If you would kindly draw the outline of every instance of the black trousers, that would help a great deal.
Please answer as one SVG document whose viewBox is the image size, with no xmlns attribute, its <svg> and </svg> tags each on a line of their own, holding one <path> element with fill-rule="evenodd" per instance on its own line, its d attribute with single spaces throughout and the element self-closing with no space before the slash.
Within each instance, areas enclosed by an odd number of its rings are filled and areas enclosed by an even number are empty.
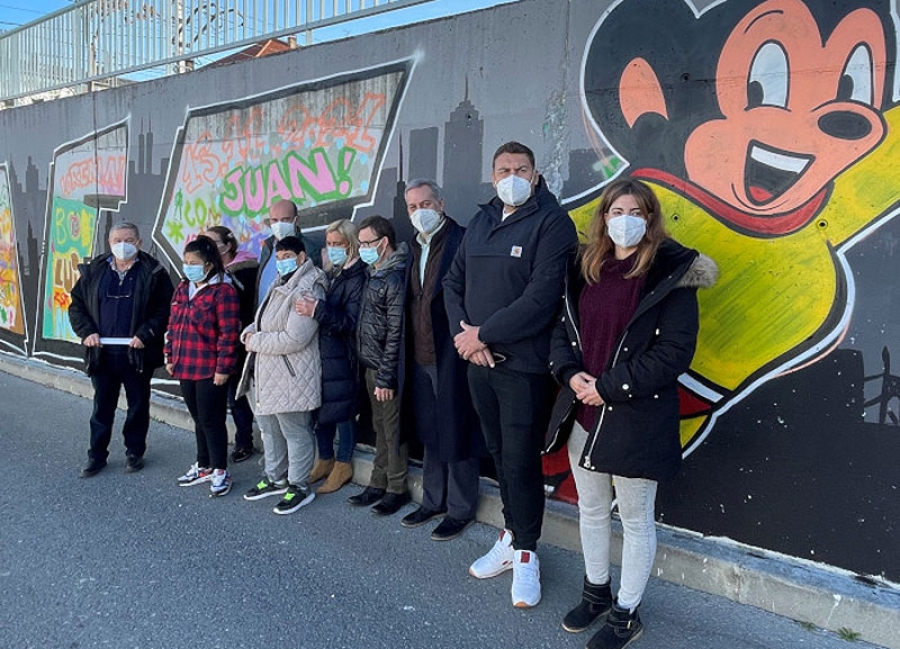
<svg viewBox="0 0 900 649">
<path fill-rule="evenodd" d="M 505 525 L 513 534 L 513 547 L 518 550 L 534 551 L 541 532 L 544 508 L 544 485 L 541 456 L 545 432 L 549 421 L 552 394 L 549 374 L 531 374 L 507 369 L 501 364 L 492 369 L 471 364 L 468 369 L 468 380 L 474 406 L 480 420 L 488 450 L 494 460 L 502 499 Z"/>
<path fill-rule="evenodd" d="M 227 430 L 226 426 L 227 404 L 227 385 L 216 386 L 211 377 L 207 379 L 180 381 L 182 395 L 195 424 L 197 451 L 196 460 L 200 468 L 227 469 Z"/>
<path fill-rule="evenodd" d="M 120 391 L 124 387 L 127 403 L 127 411 L 122 430 L 127 454 L 140 457 L 145 453 L 147 432 L 149 427 L 150 385 L 152 372 L 148 370 L 139 374 L 131 366 L 127 357 L 127 350 L 124 346 L 102 350 L 99 369 L 93 372 L 91 378 L 94 391 L 93 408 L 90 424 L 91 434 L 89 456 L 100 461 L 107 459 Z"/>
</svg>

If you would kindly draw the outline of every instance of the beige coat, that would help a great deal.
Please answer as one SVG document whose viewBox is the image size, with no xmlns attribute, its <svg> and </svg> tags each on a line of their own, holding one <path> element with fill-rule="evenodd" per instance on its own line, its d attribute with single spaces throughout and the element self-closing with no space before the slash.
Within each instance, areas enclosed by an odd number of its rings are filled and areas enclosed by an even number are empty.
<svg viewBox="0 0 900 649">
<path fill-rule="evenodd" d="M 290 278 L 286 284 L 273 283 L 252 324 L 245 329 L 241 337 L 250 353 L 244 367 L 238 389 L 237 395 L 246 394 L 256 415 L 311 411 L 321 406 L 321 361 L 318 343 L 318 324 L 313 318 L 300 315 L 294 309 L 295 302 L 304 295 L 309 295 L 315 299 L 325 299 L 326 275 L 307 259 Z"/>
</svg>

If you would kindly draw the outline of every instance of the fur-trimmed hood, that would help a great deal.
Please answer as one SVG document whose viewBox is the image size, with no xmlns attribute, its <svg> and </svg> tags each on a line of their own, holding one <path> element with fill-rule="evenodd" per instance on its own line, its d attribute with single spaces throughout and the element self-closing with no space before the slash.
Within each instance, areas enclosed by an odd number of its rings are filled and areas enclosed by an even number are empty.
<svg viewBox="0 0 900 649">
<path fill-rule="evenodd" d="M 715 284 L 718 278 L 719 270 L 717 264 L 709 257 L 699 252 L 697 257 L 679 281 L 678 286 L 683 287 L 710 288 Z"/>
</svg>

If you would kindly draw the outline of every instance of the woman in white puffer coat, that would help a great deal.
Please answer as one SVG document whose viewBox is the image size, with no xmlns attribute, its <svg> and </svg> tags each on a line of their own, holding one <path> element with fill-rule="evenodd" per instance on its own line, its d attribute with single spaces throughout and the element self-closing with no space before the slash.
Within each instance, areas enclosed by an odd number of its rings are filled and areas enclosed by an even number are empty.
<svg viewBox="0 0 900 649">
<path fill-rule="evenodd" d="M 314 462 L 316 445 L 312 422 L 312 412 L 321 405 L 321 361 L 318 345 L 318 324 L 313 318 L 298 314 L 294 307 L 300 298 L 324 299 L 327 276 L 307 257 L 302 240 L 292 236 L 279 240 L 274 247 L 279 278 L 272 285 L 257 312 L 254 322 L 243 331 L 241 338 L 249 354 L 238 389 L 238 395 L 246 393 L 259 423 L 264 446 L 265 474 L 255 486 L 244 495 L 244 499 L 253 501 L 277 495 L 283 496 L 273 511 L 277 514 L 291 514 L 313 500 L 314 494 L 307 485 L 307 478 Z"/>
</svg>

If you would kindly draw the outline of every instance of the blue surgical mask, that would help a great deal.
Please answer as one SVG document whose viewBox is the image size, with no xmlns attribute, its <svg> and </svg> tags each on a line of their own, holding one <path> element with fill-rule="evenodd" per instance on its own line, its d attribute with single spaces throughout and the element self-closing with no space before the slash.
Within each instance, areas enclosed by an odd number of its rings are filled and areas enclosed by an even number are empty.
<svg viewBox="0 0 900 649">
<path fill-rule="evenodd" d="M 284 277 L 294 271 L 298 268 L 297 257 L 292 258 L 288 258 L 276 260 L 276 268 L 280 276 Z"/>
<path fill-rule="evenodd" d="M 361 248 L 359 252 L 361 260 L 368 265 L 372 265 L 378 261 L 380 257 L 380 253 L 379 253 L 377 248 Z"/>
<path fill-rule="evenodd" d="M 331 263 L 336 266 L 342 266 L 346 261 L 348 256 L 347 251 L 345 248 L 337 246 L 327 246 L 327 254 Z"/>
<path fill-rule="evenodd" d="M 194 265 L 184 264 L 182 268 L 183 269 L 183 273 L 188 280 L 195 283 L 203 281 L 206 278 L 207 274 L 204 269 L 206 265 Z"/>
</svg>

